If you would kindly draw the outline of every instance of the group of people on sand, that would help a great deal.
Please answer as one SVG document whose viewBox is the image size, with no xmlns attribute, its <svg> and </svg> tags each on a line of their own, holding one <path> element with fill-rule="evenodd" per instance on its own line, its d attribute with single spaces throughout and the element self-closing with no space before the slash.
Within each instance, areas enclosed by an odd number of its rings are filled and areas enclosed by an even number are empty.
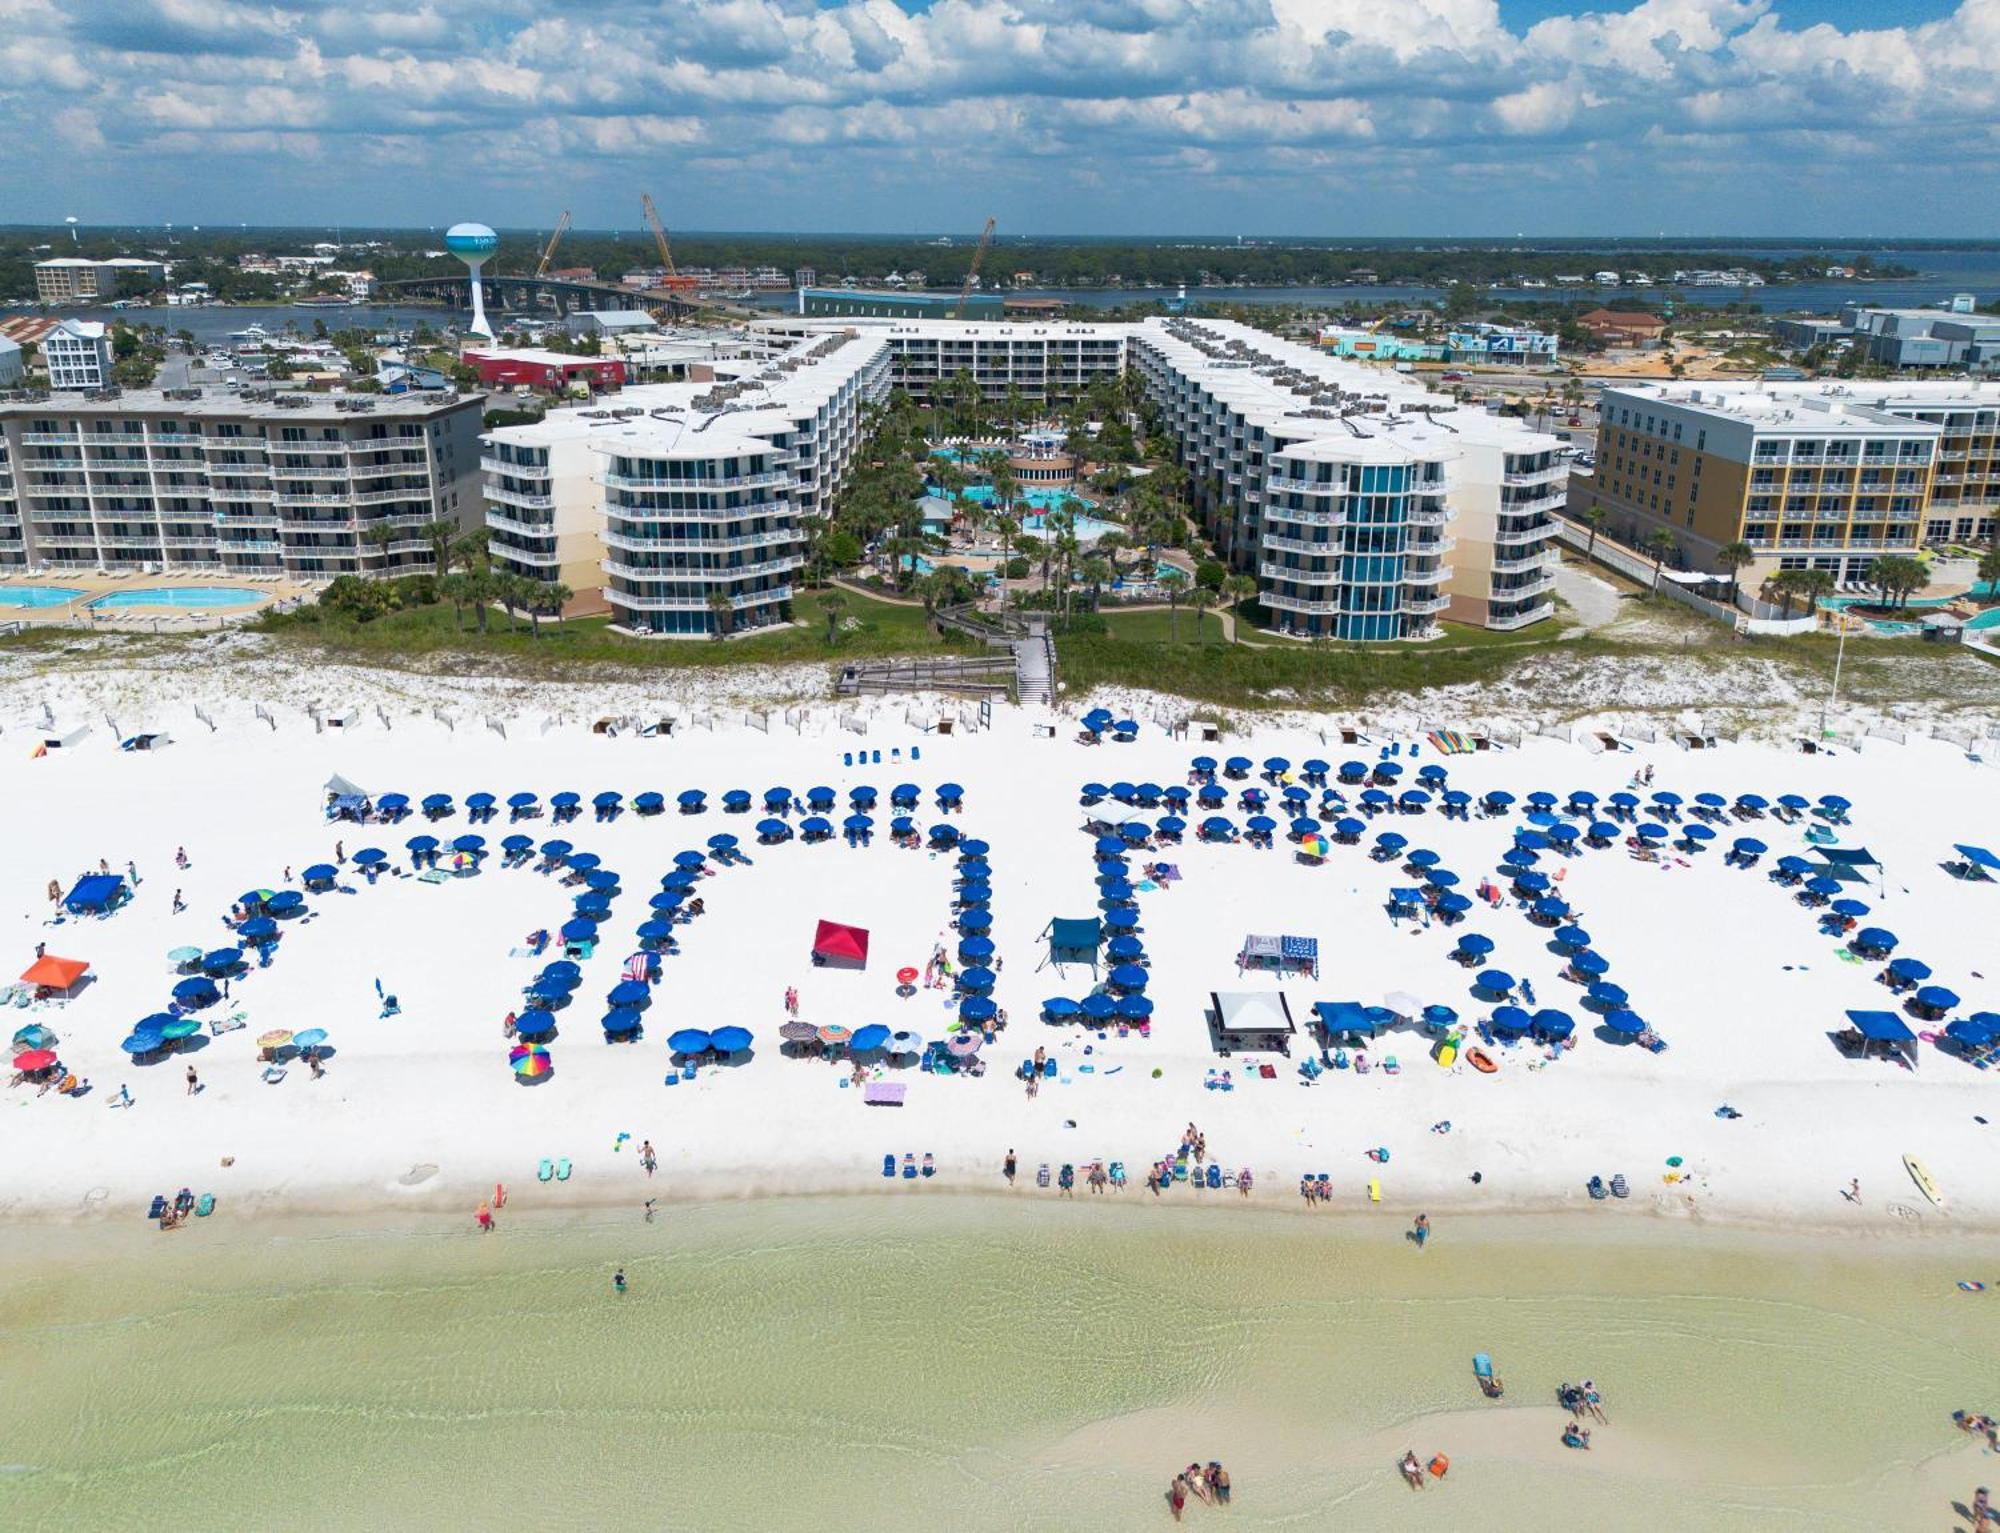
<svg viewBox="0 0 2000 1533">
<path fill-rule="evenodd" d="M 1582 1418 L 1587 1415 L 1602 1425 L 1609 1421 L 1603 1409 L 1601 1396 L 1592 1380 L 1586 1379 L 1574 1386 L 1565 1381 L 1558 1386 L 1558 1402 L 1571 1412 L 1571 1420 L 1565 1424 L 1561 1439 L 1562 1445 L 1568 1448 L 1588 1451 L 1591 1446 L 1591 1428 L 1582 1425 Z"/>
<path fill-rule="evenodd" d="M 1205 1468 L 1196 1461 L 1174 1477 L 1169 1489 L 1167 1499 L 1175 1521 L 1180 1521 L 1190 1495 L 1212 1506 L 1228 1505 L 1232 1493 L 1229 1474 L 1218 1461 L 1210 1461 Z"/>
</svg>

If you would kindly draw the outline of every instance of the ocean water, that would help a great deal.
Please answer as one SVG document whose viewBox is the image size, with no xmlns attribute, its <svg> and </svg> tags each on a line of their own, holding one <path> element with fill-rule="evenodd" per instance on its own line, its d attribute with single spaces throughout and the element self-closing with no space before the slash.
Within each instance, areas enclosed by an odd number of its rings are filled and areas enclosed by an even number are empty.
<svg viewBox="0 0 2000 1533">
<path fill-rule="evenodd" d="M 503 1214 L 499 1233 L 230 1225 L 227 1210 L 185 1231 L 15 1231 L 0 1254 L 0 1525 L 10 1529 L 1110 1529 L 1162 1527 L 1170 1472 L 1196 1458 L 1230 1465 L 1239 1528 L 1939 1529 L 1997 1466 L 1949 1423 L 1953 1408 L 2000 1406 L 2000 1297 L 1958 1292 L 1972 1247 L 1935 1239 L 1812 1247 L 1631 1219 L 1446 1221 L 1422 1253 L 1401 1238 L 1402 1221 L 1152 1204 L 1139 1190 L 1067 1203 L 956 1198 L 922 1186 L 904 1196 L 756 1202 L 666 1210 L 650 1226 L 632 1209 L 539 1226 Z M 1590 1375 L 1610 1412 L 1589 1453 L 1562 1450 L 1554 1385 Z M 1415 1495 L 1393 1473 L 1402 1448 L 1451 1456 L 1446 1481 Z M 1469 1358 L 1488 1350 L 1509 1388 L 1498 1404 L 1477 1396 Z"/>
</svg>

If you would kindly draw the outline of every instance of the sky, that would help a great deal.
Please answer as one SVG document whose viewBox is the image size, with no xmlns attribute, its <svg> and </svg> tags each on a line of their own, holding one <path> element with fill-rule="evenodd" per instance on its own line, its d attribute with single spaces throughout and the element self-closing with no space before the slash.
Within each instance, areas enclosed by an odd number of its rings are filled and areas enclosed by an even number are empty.
<svg viewBox="0 0 2000 1533">
<path fill-rule="evenodd" d="M 0 0 L 0 222 L 430 226 L 471 218 L 505 228 L 548 228 L 566 207 L 580 228 L 634 228 L 647 190 L 675 229 L 975 233 L 988 215 L 1010 234 L 1317 236 L 1578 235 L 2000 236 L 2000 0 L 1601 0 L 1596 10 L 1577 0 Z"/>
</svg>

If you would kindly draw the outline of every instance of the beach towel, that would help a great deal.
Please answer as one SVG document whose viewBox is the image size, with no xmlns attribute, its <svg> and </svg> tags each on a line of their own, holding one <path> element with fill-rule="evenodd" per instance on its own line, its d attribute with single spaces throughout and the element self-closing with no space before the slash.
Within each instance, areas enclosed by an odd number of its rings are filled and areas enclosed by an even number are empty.
<svg viewBox="0 0 2000 1533">
<path fill-rule="evenodd" d="M 625 962 L 623 969 L 623 980 L 642 983 L 648 980 L 650 969 L 649 954 L 639 953 L 630 956 Z"/>
</svg>

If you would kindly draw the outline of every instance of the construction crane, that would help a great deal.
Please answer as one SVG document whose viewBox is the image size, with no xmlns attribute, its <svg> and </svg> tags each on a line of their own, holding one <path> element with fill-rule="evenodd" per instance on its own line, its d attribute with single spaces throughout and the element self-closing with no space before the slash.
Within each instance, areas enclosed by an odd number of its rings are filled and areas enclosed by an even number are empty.
<svg viewBox="0 0 2000 1533">
<path fill-rule="evenodd" d="M 571 221 L 571 212 L 565 208 L 550 238 L 542 252 L 534 274 L 538 278 L 544 276 L 550 266 L 559 244 Z"/>
<path fill-rule="evenodd" d="M 996 226 L 995 218 L 989 217 L 986 221 L 976 248 L 971 259 L 954 314 L 954 319 L 962 321 L 983 260 L 991 242 Z"/>
<path fill-rule="evenodd" d="M 667 235 L 654 202 L 649 193 L 642 193 L 642 205 L 646 219 L 652 230 L 665 276 L 662 286 L 668 290 L 683 291 L 691 290 L 697 286 L 695 279 L 680 277 L 675 267 Z"/>
</svg>

